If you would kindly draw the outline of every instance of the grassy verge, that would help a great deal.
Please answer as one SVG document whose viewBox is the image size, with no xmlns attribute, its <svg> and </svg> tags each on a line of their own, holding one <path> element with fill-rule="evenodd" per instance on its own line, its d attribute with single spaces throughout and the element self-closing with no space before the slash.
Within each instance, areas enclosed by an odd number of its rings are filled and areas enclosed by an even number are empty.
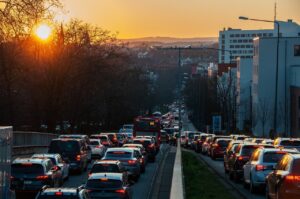
<svg viewBox="0 0 300 199">
<path fill-rule="evenodd" d="M 209 171 L 206 165 L 200 162 L 192 153 L 188 152 L 182 151 L 183 171 L 185 187 L 186 199 L 229 199 L 236 198 L 227 191 L 225 187 L 217 180 L 217 176 Z"/>
</svg>

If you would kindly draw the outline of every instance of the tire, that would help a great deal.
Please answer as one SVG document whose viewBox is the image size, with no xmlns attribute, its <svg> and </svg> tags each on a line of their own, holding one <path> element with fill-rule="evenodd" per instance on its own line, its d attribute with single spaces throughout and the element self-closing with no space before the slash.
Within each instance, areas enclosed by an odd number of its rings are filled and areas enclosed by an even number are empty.
<svg viewBox="0 0 300 199">
<path fill-rule="evenodd" d="M 245 180 L 244 178 L 243 181 L 243 186 L 245 189 L 249 189 L 249 185 Z"/>
</svg>

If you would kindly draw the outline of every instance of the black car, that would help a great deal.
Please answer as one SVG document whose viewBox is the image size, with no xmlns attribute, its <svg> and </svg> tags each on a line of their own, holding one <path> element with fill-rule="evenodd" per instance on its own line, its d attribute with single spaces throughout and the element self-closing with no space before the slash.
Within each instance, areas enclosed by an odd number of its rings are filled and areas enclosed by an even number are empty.
<svg viewBox="0 0 300 199">
<path fill-rule="evenodd" d="M 63 199 L 90 199 L 89 193 L 83 187 L 75 188 L 49 188 L 47 185 L 40 190 L 35 199 L 58 199 L 56 198 Z"/>
<path fill-rule="evenodd" d="M 48 153 L 57 153 L 61 155 L 64 160 L 70 164 L 70 170 L 77 171 L 80 173 L 84 170 L 86 170 L 88 165 L 88 150 L 84 141 L 76 139 L 67 139 L 63 138 L 61 139 L 55 139 L 51 141 L 49 148 Z"/>
<path fill-rule="evenodd" d="M 36 192 L 40 190 L 43 186 L 48 185 L 52 187 L 56 187 L 60 186 L 62 182 L 61 177 L 59 173 L 60 171 L 60 167 L 55 166 L 50 159 L 40 159 L 22 158 L 18 158 L 14 160 L 11 166 L 11 189 L 17 192 Z"/>
<path fill-rule="evenodd" d="M 113 198 L 128 199 L 132 198 L 132 190 L 129 183 L 126 179 L 123 178 L 123 174 L 119 173 L 95 173 L 90 176 L 89 177 L 85 186 L 85 188 L 88 192 L 92 199 L 105 198 Z"/>
</svg>

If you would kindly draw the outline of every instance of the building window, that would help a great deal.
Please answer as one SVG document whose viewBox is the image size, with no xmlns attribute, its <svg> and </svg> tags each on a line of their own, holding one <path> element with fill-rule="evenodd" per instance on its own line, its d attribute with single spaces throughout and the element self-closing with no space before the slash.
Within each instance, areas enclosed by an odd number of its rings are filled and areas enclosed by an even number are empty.
<svg viewBox="0 0 300 199">
<path fill-rule="evenodd" d="M 245 37 L 245 34 L 241 34 L 241 37 Z"/>
<path fill-rule="evenodd" d="M 240 34 L 235 34 L 235 37 L 240 37 Z"/>
<path fill-rule="evenodd" d="M 225 35 L 223 33 L 222 38 L 223 39 L 225 39 Z"/>
<path fill-rule="evenodd" d="M 225 40 L 222 40 L 222 44 L 225 44 Z"/>
<path fill-rule="evenodd" d="M 234 45 L 230 45 L 230 48 L 234 48 Z"/>
<path fill-rule="evenodd" d="M 267 33 L 263 33 L 263 36 L 266 37 L 267 37 Z"/>
<path fill-rule="evenodd" d="M 269 37 L 273 37 L 273 33 L 269 33 Z"/>
<path fill-rule="evenodd" d="M 294 45 L 294 56 L 300 56 L 300 45 Z"/>
<path fill-rule="evenodd" d="M 233 40 L 233 43 L 237 43 L 237 40 Z"/>
<path fill-rule="evenodd" d="M 230 34 L 230 37 L 234 37 L 234 35 L 232 34 Z"/>
<path fill-rule="evenodd" d="M 235 48 L 240 48 L 240 45 L 235 45 Z"/>
</svg>

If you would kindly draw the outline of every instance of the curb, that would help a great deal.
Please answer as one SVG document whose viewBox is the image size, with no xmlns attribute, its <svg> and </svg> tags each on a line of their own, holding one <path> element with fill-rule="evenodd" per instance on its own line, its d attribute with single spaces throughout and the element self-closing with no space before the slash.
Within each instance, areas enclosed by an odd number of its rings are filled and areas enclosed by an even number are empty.
<svg viewBox="0 0 300 199">
<path fill-rule="evenodd" d="M 177 146 L 175 162 L 174 164 L 173 171 L 172 183 L 170 197 L 172 199 L 184 199 L 183 179 L 182 169 L 181 150 L 181 146 L 178 138 L 177 142 Z"/>
</svg>

